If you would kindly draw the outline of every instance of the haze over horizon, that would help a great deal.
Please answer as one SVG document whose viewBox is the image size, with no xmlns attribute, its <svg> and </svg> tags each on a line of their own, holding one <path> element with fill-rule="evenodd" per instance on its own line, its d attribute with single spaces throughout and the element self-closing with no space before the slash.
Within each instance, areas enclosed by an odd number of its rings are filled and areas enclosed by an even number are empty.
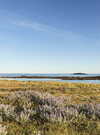
<svg viewBox="0 0 100 135">
<path fill-rule="evenodd" d="M 4 0 L 0 0 L 0 73 L 73 73 L 77 72 L 88 73 L 100 73 L 100 15 L 100 1 L 98 0 L 50 0 L 8 0 L 10 1 Z"/>
</svg>

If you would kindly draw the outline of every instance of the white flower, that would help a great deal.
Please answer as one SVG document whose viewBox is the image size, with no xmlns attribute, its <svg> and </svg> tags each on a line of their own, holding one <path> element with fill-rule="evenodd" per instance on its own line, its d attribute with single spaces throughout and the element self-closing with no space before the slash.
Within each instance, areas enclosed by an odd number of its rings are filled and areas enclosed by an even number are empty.
<svg viewBox="0 0 100 135">
<path fill-rule="evenodd" d="M 7 133 L 6 126 L 4 126 L 0 124 L 0 135 L 7 135 Z"/>
</svg>

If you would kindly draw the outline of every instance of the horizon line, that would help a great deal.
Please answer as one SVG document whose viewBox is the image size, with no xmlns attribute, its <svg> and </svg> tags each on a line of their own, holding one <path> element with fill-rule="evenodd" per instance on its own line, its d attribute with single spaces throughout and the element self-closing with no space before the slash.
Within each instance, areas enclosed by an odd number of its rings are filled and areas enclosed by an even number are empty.
<svg viewBox="0 0 100 135">
<path fill-rule="evenodd" d="M 56 72 L 58 73 L 54 72 L 55 73 L 51 72 L 45 72 L 47 73 L 43 72 L 45 73 L 41 72 L 42 73 L 38 72 L 5 72 L 1 73 L 0 71 L 0 74 L 68 74 L 79 73 L 92 74 L 100 74 L 100 73 L 92 72 L 93 73 L 87 72 Z"/>
</svg>

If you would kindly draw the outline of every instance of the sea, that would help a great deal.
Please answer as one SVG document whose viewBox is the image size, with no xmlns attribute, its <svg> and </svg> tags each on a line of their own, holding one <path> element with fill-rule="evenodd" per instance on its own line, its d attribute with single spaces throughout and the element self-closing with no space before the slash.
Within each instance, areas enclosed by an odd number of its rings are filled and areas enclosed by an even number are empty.
<svg viewBox="0 0 100 135">
<path fill-rule="evenodd" d="M 87 74 L 81 75 L 83 74 L 79 75 L 76 75 L 72 73 L 68 74 L 70 73 L 59 73 L 53 74 L 49 73 L 49 74 L 44 73 L 46 74 L 40 73 L 26 73 L 28 74 L 24 73 L 0 73 L 0 77 L 9 77 L 20 76 L 24 76 L 22 75 L 27 76 L 49 76 L 53 77 L 58 76 L 56 77 L 63 76 L 82 76 L 80 77 L 84 76 L 82 77 L 91 76 L 100 76 L 100 74 Z M 42 79 L 37 79 L 31 78 L 33 79 L 29 78 L 0 78 L 0 80 L 11 80 L 26 81 L 53 81 L 62 82 L 66 82 L 81 83 L 89 83 L 100 84 L 100 80 L 65 80 L 57 79 L 53 79 L 45 78 L 47 79 L 41 78 Z"/>
</svg>

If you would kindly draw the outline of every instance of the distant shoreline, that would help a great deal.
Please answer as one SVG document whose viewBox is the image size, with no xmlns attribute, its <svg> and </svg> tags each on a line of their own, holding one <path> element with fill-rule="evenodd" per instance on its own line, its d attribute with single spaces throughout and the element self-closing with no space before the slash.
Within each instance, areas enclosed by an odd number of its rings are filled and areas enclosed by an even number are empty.
<svg viewBox="0 0 100 135">
<path fill-rule="evenodd" d="M 16 78 L 29 79 L 54 79 L 67 80 L 100 80 L 100 76 L 73 76 L 75 75 L 71 76 L 51 76 L 53 77 L 49 76 L 27 76 L 21 75 L 23 76 L 12 76 L 14 77 L 4 76 L 6 77 L 1 76 L 0 78 L 13 78 L 18 79 Z"/>
</svg>

